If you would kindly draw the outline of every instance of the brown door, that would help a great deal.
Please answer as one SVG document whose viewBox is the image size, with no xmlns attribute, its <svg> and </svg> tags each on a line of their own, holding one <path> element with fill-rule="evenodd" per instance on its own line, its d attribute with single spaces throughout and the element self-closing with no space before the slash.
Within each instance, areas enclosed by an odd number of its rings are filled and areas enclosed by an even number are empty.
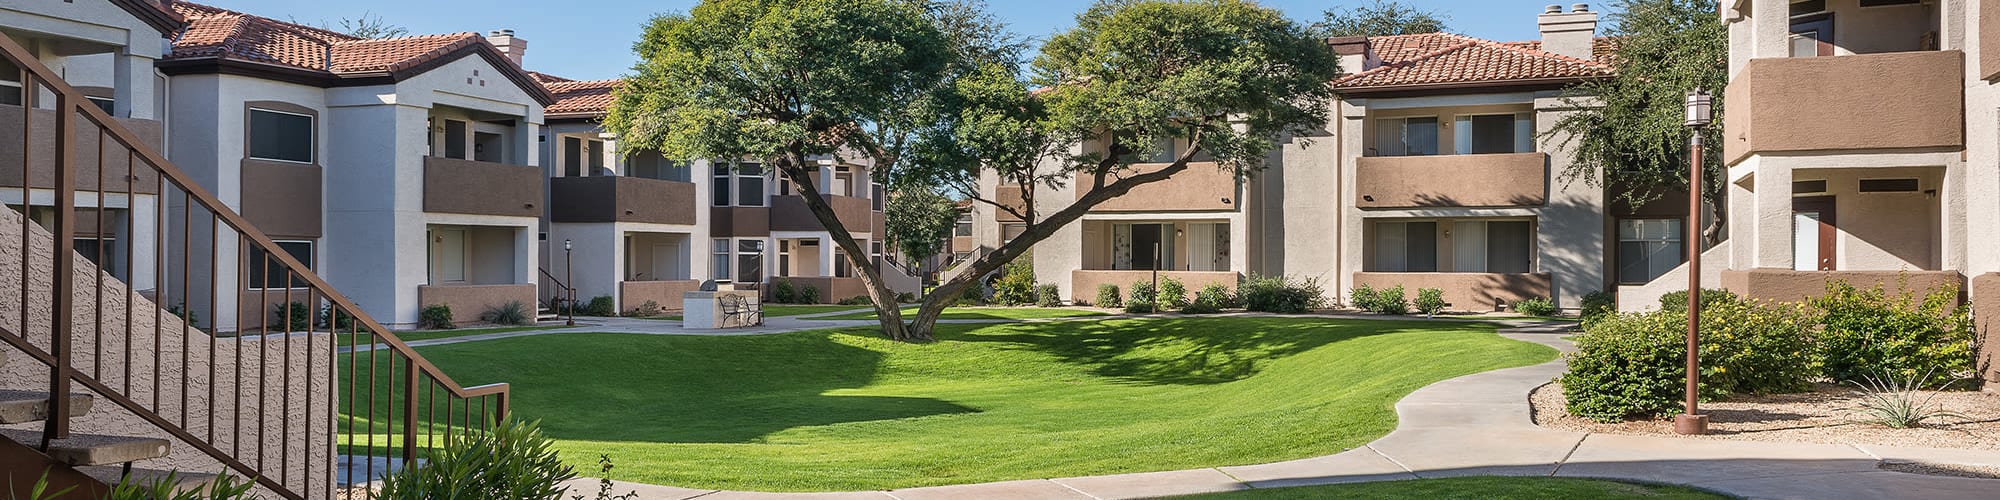
<svg viewBox="0 0 2000 500">
<path fill-rule="evenodd" d="M 1791 22 L 1790 57 L 1834 56 L 1834 27 L 1833 12 L 1795 18 Z"/>
<path fill-rule="evenodd" d="M 1837 226 L 1835 208 L 1835 198 L 1831 196 L 1795 197 L 1793 210 L 1795 270 L 1831 271 L 1836 269 L 1836 256 Z"/>
</svg>

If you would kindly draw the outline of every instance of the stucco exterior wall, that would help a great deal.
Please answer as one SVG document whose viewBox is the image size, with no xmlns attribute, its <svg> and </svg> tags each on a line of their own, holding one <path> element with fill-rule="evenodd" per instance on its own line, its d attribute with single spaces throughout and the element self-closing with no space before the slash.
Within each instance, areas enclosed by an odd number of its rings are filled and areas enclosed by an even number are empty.
<svg viewBox="0 0 2000 500">
<path fill-rule="evenodd" d="M 1978 340 L 1981 348 L 1975 363 L 1975 372 L 1990 385 L 2000 382 L 2000 273 L 1984 273 L 1972 277 L 1970 281 L 1971 300 Z"/>
<path fill-rule="evenodd" d="M 1214 162 L 1190 162 L 1185 169 L 1164 180 L 1135 187 L 1124 195 L 1106 201 L 1092 208 L 1091 212 L 1161 212 L 1184 211 L 1230 211 L 1239 209 L 1238 181 L 1235 172 Z M 1168 164 L 1137 164 L 1121 175 L 1129 176 L 1158 171 Z M 1074 198 L 1086 196 L 1089 191 L 1082 186 L 1089 179 L 1077 179 L 1079 186 L 1073 190 Z M 1050 212 L 1061 210 L 1062 206 L 1037 207 Z"/>
<path fill-rule="evenodd" d="M 648 301 L 656 302 L 663 311 L 680 311 L 683 307 L 682 299 L 685 292 L 698 290 L 702 282 L 691 280 L 679 281 L 624 281 L 619 284 L 620 294 L 619 311 L 629 313 Z"/>
<path fill-rule="evenodd" d="M 1450 310 L 1474 312 L 1496 311 L 1496 304 L 1510 305 L 1516 301 L 1529 298 L 1548 298 L 1553 288 L 1551 275 L 1546 273 L 1510 274 L 1488 273 L 1370 273 L 1356 273 L 1353 277 L 1354 287 L 1365 285 L 1378 290 L 1399 285 L 1404 287 L 1405 297 L 1413 300 L 1420 288 L 1434 288 L 1442 291 Z"/>
<path fill-rule="evenodd" d="M 1965 291 L 1965 277 L 1956 271 L 1799 271 L 1781 269 L 1727 270 L 1723 275 L 1723 283 L 1726 288 L 1741 295 L 1753 298 L 1778 301 L 1804 301 L 1824 295 L 1828 283 L 1838 280 L 1860 288 L 1882 286 L 1892 291 L 1903 285 L 1912 292 L 1926 293 L 1939 287 L 1949 285 Z"/>
<path fill-rule="evenodd" d="M 1135 283 L 1150 282 L 1155 274 L 1151 271 L 1073 270 L 1068 299 L 1073 302 L 1094 300 L 1100 285 L 1113 285 L 1118 287 L 1123 298 L 1129 297 Z M 1181 281 L 1191 297 L 1197 292 L 1212 284 L 1220 284 L 1232 290 L 1236 289 L 1242 277 L 1241 273 L 1226 271 L 1209 272 L 1187 271 L 1159 271 L 1157 275 L 1162 280 L 1170 278 Z"/>
<path fill-rule="evenodd" d="M 1724 159 L 1732 165 L 1757 152 L 1797 152 L 1823 150 L 1862 150 L 1915 148 L 1955 148 L 1964 145 L 1964 52 L 1952 50 L 1810 58 L 1763 58 L 1749 60 L 1726 89 Z M 1814 96 L 1810 105 L 1799 105 L 1802 90 Z"/>
<path fill-rule="evenodd" d="M 480 321 L 480 315 L 490 308 L 496 308 L 512 302 L 520 302 L 531 318 L 536 309 L 536 286 L 532 284 L 502 284 L 498 285 L 423 285 L 418 287 L 418 301 L 424 306 L 443 304 L 451 307 L 454 322 L 467 323 Z"/>
</svg>

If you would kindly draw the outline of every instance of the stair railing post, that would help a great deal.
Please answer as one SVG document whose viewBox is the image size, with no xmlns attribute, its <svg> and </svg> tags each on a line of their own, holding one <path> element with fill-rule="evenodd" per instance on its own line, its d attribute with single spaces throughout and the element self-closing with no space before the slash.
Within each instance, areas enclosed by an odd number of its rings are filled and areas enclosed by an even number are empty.
<svg viewBox="0 0 2000 500">
<path fill-rule="evenodd" d="M 404 408 L 402 417 L 403 433 L 403 467 L 413 467 L 416 459 L 416 430 L 418 423 L 416 417 L 418 401 L 417 389 L 420 375 L 418 364 L 414 358 L 405 355 Z"/>
<path fill-rule="evenodd" d="M 54 279 L 51 306 L 51 350 L 56 362 L 50 374 L 49 415 L 44 429 L 43 450 L 47 449 L 51 441 L 68 437 L 70 430 L 70 380 L 72 365 L 73 308 L 75 279 L 74 246 L 74 229 L 75 187 L 73 166 L 75 138 L 73 119 L 75 104 L 67 92 L 55 92 L 54 149 L 54 212 L 53 221 L 54 251 L 52 255 Z M 36 89 L 29 87 L 23 92 L 36 93 Z"/>
</svg>

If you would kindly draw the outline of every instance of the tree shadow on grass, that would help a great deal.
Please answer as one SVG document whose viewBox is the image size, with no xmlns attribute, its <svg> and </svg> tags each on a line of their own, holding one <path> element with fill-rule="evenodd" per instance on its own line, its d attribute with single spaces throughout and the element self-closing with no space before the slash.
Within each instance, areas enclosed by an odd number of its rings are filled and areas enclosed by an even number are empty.
<svg viewBox="0 0 2000 500">
<path fill-rule="evenodd" d="M 1022 324 L 967 329 L 950 336 L 953 341 L 1013 343 L 1013 348 L 1033 350 L 1054 355 L 1067 362 L 1093 366 L 1095 374 L 1142 384 L 1171 385 L 1217 384 L 1244 379 L 1256 374 L 1264 363 L 1353 338 L 1399 332 L 1411 325 L 1393 322 L 1342 322 L 1314 319 L 1278 318 L 1149 318 L 1145 319 Z"/>
<path fill-rule="evenodd" d="M 477 344 L 442 346 L 425 350 L 441 367 L 471 384 L 502 380 L 511 383 L 514 410 L 521 418 L 540 419 L 549 436 L 569 440 L 677 443 L 760 443 L 771 434 L 792 428 L 978 412 L 973 408 L 931 398 L 827 395 L 829 391 L 868 386 L 882 361 L 883 353 L 832 341 L 829 333 L 808 333 L 738 338 L 672 338 L 609 335 L 551 343 L 565 336 L 528 337 L 483 345 L 513 344 L 509 350 L 477 349 Z"/>
</svg>

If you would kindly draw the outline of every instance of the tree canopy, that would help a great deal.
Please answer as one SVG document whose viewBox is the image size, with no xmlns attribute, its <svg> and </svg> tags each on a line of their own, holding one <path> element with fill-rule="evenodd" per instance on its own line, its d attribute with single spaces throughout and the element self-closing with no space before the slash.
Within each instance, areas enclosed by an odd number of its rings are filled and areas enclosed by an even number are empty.
<svg viewBox="0 0 2000 500">
<path fill-rule="evenodd" d="M 1355 7 L 1340 7 L 1325 10 L 1321 21 L 1314 24 L 1313 28 L 1323 36 L 1330 37 L 1357 36 L 1383 36 L 1442 32 L 1449 29 L 1447 25 L 1448 16 L 1435 11 L 1404 5 L 1396 1 L 1374 0 L 1368 4 Z"/>
<path fill-rule="evenodd" d="M 944 239 L 950 237 L 959 217 L 959 211 L 955 203 L 935 190 L 917 189 L 897 193 L 889 199 L 885 208 L 885 230 L 888 238 L 897 251 L 914 259 L 928 258 L 943 251 L 942 243 Z"/>
</svg>

